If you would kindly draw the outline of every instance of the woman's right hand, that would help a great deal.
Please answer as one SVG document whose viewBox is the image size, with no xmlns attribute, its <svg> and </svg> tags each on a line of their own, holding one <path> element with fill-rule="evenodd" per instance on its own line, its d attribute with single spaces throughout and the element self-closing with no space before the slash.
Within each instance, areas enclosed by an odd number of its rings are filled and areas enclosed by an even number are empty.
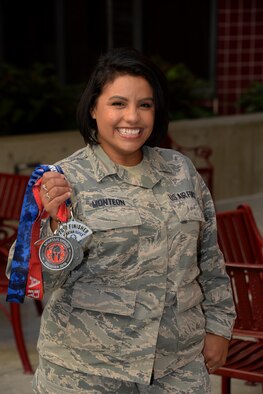
<svg viewBox="0 0 263 394">
<path fill-rule="evenodd" d="M 45 210 L 50 216 L 53 220 L 51 221 L 51 225 L 53 232 L 57 227 L 57 215 L 60 205 L 64 203 L 71 195 L 72 189 L 69 183 L 66 179 L 64 175 L 57 172 L 49 171 L 43 174 L 40 190 L 40 198 L 42 203 Z M 68 208 L 68 217 L 70 217 L 70 211 Z"/>
</svg>

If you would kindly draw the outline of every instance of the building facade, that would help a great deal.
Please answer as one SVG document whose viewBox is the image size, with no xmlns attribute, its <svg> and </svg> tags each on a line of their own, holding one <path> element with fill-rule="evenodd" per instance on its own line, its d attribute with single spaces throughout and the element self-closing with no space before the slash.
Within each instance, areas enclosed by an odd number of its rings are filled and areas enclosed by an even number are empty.
<svg viewBox="0 0 263 394">
<path fill-rule="evenodd" d="M 84 0 L 28 0 L 24 2 L 17 0 L 0 0 L 0 62 L 13 64 L 19 67 L 27 67 L 34 63 L 46 63 L 53 64 L 60 81 L 64 84 L 85 83 L 99 54 L 110 48 L 120 46 L 134 46 L 150 56 L 154 56 L 170 64 L 184 63 L 197 78 L 203 78 L 209 82 L 212 92 L 211 106 L 216 114 L 223 115 L 239 113 L 238 98 L 254 81 L 263 82 L 263 0 L 187 0 L 183 1 L 165 0 L 98 0 L 94 1 Z"/>
</svg>

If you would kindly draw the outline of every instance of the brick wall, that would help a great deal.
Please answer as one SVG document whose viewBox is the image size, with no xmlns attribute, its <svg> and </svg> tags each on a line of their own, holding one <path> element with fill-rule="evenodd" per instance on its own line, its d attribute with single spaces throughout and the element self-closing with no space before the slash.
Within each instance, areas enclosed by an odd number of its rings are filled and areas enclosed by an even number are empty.
<svg viewBox="0 0 263 394">
<path fill-rule="evenodd" d="M 254 81 L 259 81 L 263 82 L 263 0 L 218 0 L 218 14 L 217 51 L 216 87 L 219 107 L 218 110 L 219 114 L 234 114 L 239 112 L 236 103 L 240 93 L 250 85 Z"/>
</svg>

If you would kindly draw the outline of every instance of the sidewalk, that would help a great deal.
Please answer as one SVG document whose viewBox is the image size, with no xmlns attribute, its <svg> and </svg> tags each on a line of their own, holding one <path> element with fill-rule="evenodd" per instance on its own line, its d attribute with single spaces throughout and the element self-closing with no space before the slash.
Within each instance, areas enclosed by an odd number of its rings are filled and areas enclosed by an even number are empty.
<svg viewBox="0 0 263 394">
<path fill-rule="evenodd" d="M 31 387 L 32 375 L 24 375 L 22 366 L 16 347 L 11 324 L 5 315 L 0 311 L 0 391 L 1 394 L 29 394 L 33 393 Z M 36 346 L 40 322 L 40 318 L 37 314 L 36 309 L 32 300 L 26 299 L 24 304 L 21 305 L 22 324 L 23 326 L 25 338 L 30 360 L 34 369 L 36 368 L 38 358 L 36 350 Z M 7 305 L 5 302 L 5 298 L 2 294 L 0 297 L 0 303 L 3 305 Z"/>
</svg>

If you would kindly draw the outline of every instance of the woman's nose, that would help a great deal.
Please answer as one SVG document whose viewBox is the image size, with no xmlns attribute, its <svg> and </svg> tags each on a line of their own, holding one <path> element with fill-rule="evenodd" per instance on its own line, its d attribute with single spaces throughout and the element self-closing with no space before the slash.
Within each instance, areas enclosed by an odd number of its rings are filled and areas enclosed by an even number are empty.
<svg viewBox="0 0 263 394">
<path fill-rule="evenodd" d="M 137 122 L 139 118 L 139 112 L 137 107 L 135 106 L 129 106 L 126 108 L 125 115 L 125 120 L 131 123 Z"/>
</svg>

